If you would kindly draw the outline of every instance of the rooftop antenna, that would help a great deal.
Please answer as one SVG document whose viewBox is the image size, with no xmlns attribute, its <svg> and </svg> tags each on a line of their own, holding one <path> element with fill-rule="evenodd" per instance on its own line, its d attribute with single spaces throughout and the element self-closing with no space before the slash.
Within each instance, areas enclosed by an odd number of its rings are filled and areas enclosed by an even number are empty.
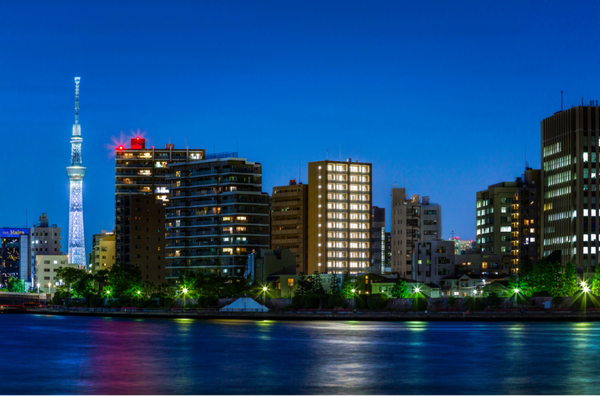
<svg viewBox="0 0 600 396">
<path fill-rule="evenodd" d="M 563 111 L 563 92 L 561 89 L 561 111 Z"/>
<path fill-rule="evenodd" d="M 78 124 L 79 114 L 79 91 L 80 77 L 75 77 L 75 85 L 76 83 L 75 92 L 76 99 L 75 102 L 75 124 Z"/>
</svg>

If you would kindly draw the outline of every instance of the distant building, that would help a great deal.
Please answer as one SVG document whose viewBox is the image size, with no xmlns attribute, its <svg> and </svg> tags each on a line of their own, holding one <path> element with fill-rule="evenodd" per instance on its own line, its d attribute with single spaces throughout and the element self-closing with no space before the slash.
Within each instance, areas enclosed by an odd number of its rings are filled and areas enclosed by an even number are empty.
<svg viewBox="0 0 600 396">
<path fill-rule="evenodd" d="M 385 235 L 385 255 L 386 259 L 384 269 L 384 274 L 391 274 L 392 249 L 391 246 L 392 246 L 391 241 L 391 232 L 386 232 Z"/>
<path fill-rule="evenodd" d="M 296 258 L 296 273 L 308 273 L 308 185 L 300 183 L 298 185 L 295 180 L 291 180 L 288 186 L 273 187 L 272 201 L 270 245 L 271 249 L 290 249 Z"/>
<path fill-rule="evenodd" d="M 420 195 L 413 195 L 408 199 L 405 188 L 392 188 L 392 204 L 391 247 L 392 252 L 391 273 L 397 273 L 401 277 L 414 278 L 413 267 L 413 255 L 416 241 L 433 241 L 441 238 L 441 205 L 430 203 L 429 197 L 423 197 L 423 202 Z"/>
<path fill-rule="evenodd" d="M 29 228 L 0 228 L 0 284 L 6 285 L 6 280 L 11 276 L 25 281 L 26 285 L 26 289 L 32 285 L 33 275 L 33 270 L 31 265 L 30 236 L 30 232 Z"/>
<path fill-rule="evenodd" d="M 511 273 L 517 273 L 523 260 L 528 260 L 534 264 L 540 256 L 541 237 L 542 231 L 540 218 L 541 202 L 540 196 L 541 190 L 541 171 L 527 168 L 517 191 L 514 196 L 513 202 L 511 208 Z"/>
<path fill-rule="evenodd" d="M 387 262 L 387 253 L 385 225 L 385 208 L 380 208 L 376 206 L 373 206 L 372 220 L 373 232 L 372 230 L 371 257 L 371 269 L 374 274 L 385 274 Z"/>
<path fill-rule="evenodd" d="M 117 264 L 132 265 L 139 267 L 144 281 L 149 281 L 155 284 L 159 284 L 165 281 L 166 272 L 165 267 L 166 203 L 169 197 L 171 181 L 166 179 L 170 171 L 167 165 L 178 162 L 203 160 L 206 152 L 202 149 L 175 149 L 174 145 L 169 143 L 165 149 L 146 148 L 145 138 L 137 137 L 130 140 L 130 147 L 118 146 L 115 153 L 115 245 Z"/>
<path fill-rule="evenodd" d="M 476 246 L 475 241 L 471 240 L 461 240 L 460 237 L 456 236 L 457 237 L 453 237 L 449 238 L 449 240 L 454 242 L 455 247 L 454 250 L 454 254 L 457 255 L 462 255 L 466 254 L 469 250 L 472 250 L 476 248 Z"/>
<path fill-rule="evenodd" d="M 264 286 L 270 283 L 268 279 L 272 274 L 285 275 L 296 275 L 296 257 L 290 249 L 261 249 L 257 252 L 251 253 L 248 258 L 248 267 L 243 277 L 253 283 Z"/>
<path fill-rule="evenodd" d="M 243 276 L 247 268 L 249 254 L 269 247 L 269 195 L 262 192 L 262 164 L 231 156 L 225 156 L 221 158 L 193 160 L 169 164 L 170 195 L 167 210 L 167 278 L 175 280 L 182 274 L 188 272 L 199 272 L 212 273 L 224 276 Z"/>
<path fill-rule="evenodd" d="M 108 232 L 103 230 L 100 234 L 95 234 L 93 237 L 93 242 L 92 253 L 90 254 L 89 267 L 94 274 L 101 270 L 110 270 L 115 263 L 115 259 L 116 255 L 115 250 L 115 246 L 116 242 L 114 232 Z M 149 274 L 146 274 L 149 281 Z M 147 279 L 141 279 L 144 281 Z"/>
<path fill-rule="evenodd" d="M 426 242 L 416 242 L 413 263 L 413 279 L 422 282 L 430 282 L 437 283 L 446 276 L 453 275 L 455 272 L 454 264 L 455 250 L 455 245 L 454 241 L 435 240 Z"/>
<path fill-rule="evenodd" d="M 50 224 L 48 217 L 44 212 L 39 218 L 39 222 L 35 224 L 31 230 L 31 250 L 32 266 L 35 274 L 36 260 L 37 255 L 62 255 L 62 243 L 61 228 L 54 224 Z"/>
<path fill-rule="evenodd" d="M 327 160 L 309 163 L 309 202 L 308 263 L 308 272 L 312 274 L 316 271 L 323 273 L 343 273 L 347 271 L 353 274 L 366 271 L 370 266 L 372 222 L 371 218 L 372 202 L 372 164 L 355 162 L 348 158 L 348 162 Z"/>
</svg>

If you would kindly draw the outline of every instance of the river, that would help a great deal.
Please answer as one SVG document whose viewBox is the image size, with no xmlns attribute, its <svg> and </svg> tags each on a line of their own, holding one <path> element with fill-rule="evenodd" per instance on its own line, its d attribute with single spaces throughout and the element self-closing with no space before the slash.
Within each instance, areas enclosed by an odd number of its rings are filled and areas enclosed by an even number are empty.
<svg viewBox="0 0 600 396">
<path fill-rule="evenodd" d="M 123 319 L 88 317 L 0 314 L 0 394 L 345 394 L 598 394 L 600 387 L 600 323 L 438 322 L 315 322 L 167 319 Z"/>
</svg>

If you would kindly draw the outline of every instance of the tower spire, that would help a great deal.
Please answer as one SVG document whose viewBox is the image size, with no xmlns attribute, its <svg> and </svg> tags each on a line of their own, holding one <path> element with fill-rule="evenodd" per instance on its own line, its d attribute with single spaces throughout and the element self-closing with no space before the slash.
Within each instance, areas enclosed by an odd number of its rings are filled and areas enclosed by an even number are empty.
<svg viewBox="0 0 600 396">
<path fill-rule="evenodd" d="M 78 124 L 79 116 L 79 91 L 80 77 L 75 77 L 75 124 Z"/>
</svg>

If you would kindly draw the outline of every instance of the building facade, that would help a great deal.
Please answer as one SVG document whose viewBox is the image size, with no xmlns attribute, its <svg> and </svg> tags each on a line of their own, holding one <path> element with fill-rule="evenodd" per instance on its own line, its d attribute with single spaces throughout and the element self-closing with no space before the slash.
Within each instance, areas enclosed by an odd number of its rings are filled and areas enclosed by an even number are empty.
<svg viewBox="0 0 600 396">
<path fill-rule="evenodd" d="M 387 263 L 387 253 L 385 225 L 385 208 L 380 208 L 373 205 L 372 218 L 372 226 L 371 261 L 371 269 L 373 273 L 380 274 L 385 274 Z"/>
<path fill-rule="evenodd" d="M 93 242 L 92 253 L 90 254 L 89 267 L 94 274 L 101 270 L 110 270 L 115 263 L 116 259 L 115 244 L 116 237 L 114 232 L 109 232 L 102 230 L 101 234 L 97 234 L 93 235 Z M 150 274 L 145 270 L 147 277 L 142 276 L 142 281 L 150 280 Z"/>
<path fill-rule="evenodd" d="M 454 266 L 455 248 L 454 241 L 434 240 L 432 241 L 418 241 L 415 245 L 413 264 L 413 279 L 425 283 L 432 282 L 437 283 L 444 277 L 454 274 L 455 270 Z"/>
<path fill-rule="evenodd" d="M 421 241 L 434 241 L 442 238 L 442 210 L 441 205 L 434 203 L 430 203 L 430 200 L 428 196 L 423 196 L 421 204 Z"/>
<path fill-rule="evenodd" d="M 40 293 L 54 293 L 61 280 L 57 276 L 57 270 L 62 267 L 79 269 L 81 267 L 77 264 L 68 262 L 68 256 L 64 255 L 47 255 L 41 254 L 36 256 L 36 267 L 35 271 L 36 275 L 35 280 L 35 286 L 39 287 Z"/>
<path fill-rule="evenodd" d="M 224 276 L 242 276 L 246 270 L 249 253 L 269 248 L 269 195 L 262 192 L 262 167 L 260 163 L 254 163 L 242 158 L 227 157 L 210 160 L 191 161 L 169 164 L 170 199 L 167 208 L 167 242 L 166 246 L 167 278 L 175 280 L 180 274 L 199 271 L 218 274 Z"/>
<path fill-rule="evenodd" d="M 35 273 L 36 263 L 36 257 L 39 255 L 62 255 L 61 232 L 61 228 L 54 224 L 50 224 L 48 217 L 44 212 L 39 218 L 39 222 L 35 224 L 31 230 L 31 249 L 32 267 Z"/>
<path fill-rule="evenodd" d="M 296 273 L 308 273 L 308 185 L 300 183 L 298 185 L 295 180 L 291 180 L 288 186 L 273 187 L 272 199 L 270 245 L 271 249 L 288 249 L 293 253 L 296 258 Z"/>
<path fill-rule="evenodd" d="M 400 277 L 411 279 L 413 276 L 413 254 L 416 242 L 421 240 L 422 214 L 420 195 L 414 195 L 410 198 L 407 198 L 405 188 L 393 188 L 391 194 L 392 206 L 391 244 L 392 242 L 391 269 L 392 273 L 397 273 Z"/>
<path fill-rule="evenodd" d="M 490 254 L 503 254 L 510 255 L 511 249 L 511 217 L 512 205 L 515 195 L 518 191 L 518 182 L 503 182 L 489 186 L 487 190 L 476 192 L 476 231 L 477 245 L 483 253 Z"/>
<path fill-rule="evenodd" d="M 312 274 L 316 271 L 320 273 L 343 273 L 347 271 L 353 274 L 367 271 L 371 263 L 371 242 L 372 220 L 371 216 L 372 194 L 372 163 L 351 162 L 349 158 L 348 162 L 327 160 L 309 163 L 308 226 L 308 273 Z"/>
<path fill-rule="evenodd" d="M 561 111 L 541 121 L 541 152 L 543 165 L 541 172 L 541 187 L 542 205 L 541 226 L 543 231 L 542 238 L 542 256 L 546 257 L 555 251 L 560 251 L 562 265 L 569 262 L 584 270 L 593 270 L 597 265 L 600 246 L 599 235 L 600 221 L 597 220 L 600 208 L 600 189 L 597 182 L 600 157 L 599 147 L 600 131 L 600 108 L 590 103 L 590 106 L 580 106 Z"/>
<path fill-rule="evenodd" d="M 527 168 L 522 179 L 517 179 L 519 187 L 513 198 L 513 202 L 511 206 L 511 273 L 518 273 L 520 265 L 525 260 L 535 263 L 540 256 L 541 236 L 540 210 L 541 174 L 541 170 Z"/>
<path fill-rule="evenodd" d="M 145 138 L 137 137 L 131 139 L 129 148 L 122 146 L 116 148 L 115 161 L 115 264 L 139 266 L 143 280 L 158 284 L 165 281 L 166 271 L 165 267 L 166 205 L 170 193 L 169 189 L 170 181 L 166 180 L 169 173 L 168 164 L 205 159 L 205 151 L 201 149 L 175 149 L 174 144 L 167 144 L 166 149 L 146 148 Z"/>
<path fill-rule="evenodd" d="M 0 284 L 5 285 L 8 278 L 13 277 L 24 280 L 26 284 L 26 288 L 32 284 L 33 274 L 34 273 L 31 265 L 30 236 L 30 232 L 29 228 L 0 228 Z"/>
</svg>

